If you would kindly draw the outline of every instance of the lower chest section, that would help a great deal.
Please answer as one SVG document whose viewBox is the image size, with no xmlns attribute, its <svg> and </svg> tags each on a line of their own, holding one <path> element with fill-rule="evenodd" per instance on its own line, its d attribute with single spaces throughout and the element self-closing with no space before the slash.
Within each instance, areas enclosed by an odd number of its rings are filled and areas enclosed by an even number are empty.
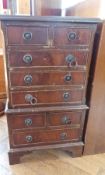
<svg viewBox="0 0 105 175">
<path fill-rule="evenodd" d="M 10 143 L 11 147 L 19 147 L 35 145 L 43 145 L 48 144 L 59 143 L 74 142 L 81 141 L 83 136 L 83 131 L 85 115 L 85 110 L 81 110 L 69 111 L 65 110 L 67 111 L 46 112 L 23 114 L 14 114 L 12 115 L 8 114 L 7 119 L 8 119 L 9 129 L 10 139 Z"/>
</svg>

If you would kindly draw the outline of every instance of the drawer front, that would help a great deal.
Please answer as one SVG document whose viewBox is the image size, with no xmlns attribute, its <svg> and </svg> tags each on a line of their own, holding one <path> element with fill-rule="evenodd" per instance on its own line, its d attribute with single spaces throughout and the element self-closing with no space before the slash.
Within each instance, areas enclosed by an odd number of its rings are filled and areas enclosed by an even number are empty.
<svg viewBox="0 0 105 175">
<path fill-rule="evenodd" d="M 39 24 L 32 26 L 19 26 L 11 25 L 7 27 L 6 33 L 8 38 L 7 43 L 9 45 L 35 45 L 39 47 L 43 46 L 47 46 L 50 48 L 53 46 L 69 46 L 69 47 L 73 45 L 86 45 L 84 46 L 90 45 L 91 41 L 92 42 L 94 35 L 93 31 L 94 32 L 96 28 L 96 25 L 92 25 L 92 28 L 91 25 L 71 25 L 65 25 L 67 24 L 60 25 L 56 24 L 52 25 L 47 23 L 48 24 L 41 23 L 43 24 Z"/>
<path fill-rule="evenodd" d="M 54 127 L 63 126 L 67 127 L 69 125 L 71 127 L 80 127 L 82 118 L 84 114 L 82 113 L 84 112 L 81 111 L 77 112 L 60 112 L 48 113 L 47 116 L 47 123 L 49 127 Z"/>
<path fill-rule="evenodd" d="M 42 25 L 40 26 L 33 26 L 35 27 L 27 26 L 29 27 L 25 26 L 27 27 L 21 26 L 22 27 L 18 26 L 8 26 L 7 29 L 7 33 L 8 41 L 7 41 L 8 43 L 6 44 L 11 45 L 34 45 L 32 44 L 39 46 L 48 45 L 49 43 L 48 44 L 49 36 L 49 26 L 46 26 Z"/>
<path fill-rule="evenodd" d="M 61 66 L 71 68 L 79 68 L 81 66 L 86 66 L 88 61 L 89 61 L 89 55 L 87 51 L 80 51 L 76 50 L 66 51 L 62 51 L 60 50 L 59 52 L 55 50 L 53 51 L 19 51 L 12 51 L 8 53 L 8 66 L 11 67 L 28 67 L 32 66 L 37 67 L 48 67 Z"/>
<path fill-rule="evenodd" d="M 15 132 L 14 130 L 13 135 L 13 145 L 16 146 L 20 146 L 18 145 L 22 146 L 27 145 L 27 146 L 33 144 L 39 144 L 37 143 L 41 144 L 46 143 L 44 144 L 53 143 L 59 142 L 63 143 L 62 142 L 70 141 L 74 142 L 72 141 L 79 141 L 80 139 L 80 129 L 65 129 L 61 130 L 50 130 L 34 131 L 27 131 L 23 132 L 21 131 Z"/>
<path fill-rule="evenodd" d="M 91 41 L 92 43 L 92 38 L 93 32 L 89 26 L 85 26 L 84 24 L 84 26 L 80 25 L 81 26 L 77 25 L 79 26 L 56 26 L 54 29 L 54 39 L 53 41 L 55 46 L 64 46 L 79 45 L 83 45 L 87 46 L 90 45 Z"/>
<path fill-rule="evenodd" d="M 84 94 L 84 90 L 82 89 L 75 89 L 73 90 L 60 90 L 56 91 L 58 90 L 52 91 L 25 91 L 11 92 L 11 105 L 14 106 L 29 106 L 46 105 L 50 105 L 54 104 L 52 105 L 63 104 L 82 104 L 84 99 L 83 100 Z"/>
<path fill-rule="evenodd" d="M 35 128 L 41 127 L 45 127 L 45 125 L 46 117 L 44 113 L 35 113 L 34 115 L 30 114 L 18 115 L 11 115 L 9 116 L 8 114 L 8 123 L 10 128 L 13 129 L 31 128 L 35 127 L 33 128 L 37 127 Z"/>
<path fill-rule="evenodd" d="M 76 71 L 78 72 L 72 72 L 68 71 L 67 73 L 67 71 L 63 72 L 43 72 L 45 71 L 41 72 L 42 71 L 38 72 L 36 71 L 34 72 L 26 70 L 27 71 L 22 71 L 19 69 L 21 71 L 11 71 L 10 74 L 10 86 L 12 87 L 16 86 L 17 87 L 22 86 L 26 87 L 31 86 L 38 86 L 42 85 L 44 86 L 48 86 L 53 85 L 51 86 L 60 85 L 83 85 L 85 82 L 86 77 L 86 73 L 84 72 Z"/>
</svg>

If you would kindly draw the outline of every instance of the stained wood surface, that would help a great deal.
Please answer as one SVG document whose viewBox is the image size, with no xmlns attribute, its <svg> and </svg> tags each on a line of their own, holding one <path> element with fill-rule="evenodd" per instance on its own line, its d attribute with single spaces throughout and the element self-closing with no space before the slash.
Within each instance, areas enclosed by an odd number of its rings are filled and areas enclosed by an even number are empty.
<svg viewBox="0 0 105 175">
<path fill-rule="evenodd" d="M 98 52 L 97 59 L 94 76 L 92 92 L 91 98 L 90 109 L 88 118 L 87 131 L 86 129 L 85 149 L 84 154 L 89 154 L 100 153 L 105 152 L 105 139 L 104 141 L 105 135 L 105 114 L 105 23 L 104 23 L 101 35 L 101 37 Z"/>
<path fill-rule="evenodd" d="M 57 18 L 33 18 L 31 17 L 26 19 L 26 17 L 21 18 L 12 17 L 14 18 L 8 17 L 5 18 L 1 17 L 2 23 L 2 27 L 4 35 L 6 46 L 5 44 L 6 52 L 6 64 L 8 61 L 8 54 L 16 48 L 16 52 L 21 51 L 27 51 L 27 47 L 31 53 L 33 48 L 36 52 L 38 49 L 44 51 L 50 51 L 48 50 L 58 51 L 62 49 L 66 51 L 70 48 L 79 51 L 79 50 L 89 52 L 88 58 L 85 65 L 85 70 L 82 65 L 82 70 L 77 66 L 73 71 L 73 68 L 68 69 L 68 64 L 65 69 L 58 68 L 50 69 L 34 68 L 30 66 L 28 69 L 21 66 L 16 68 L 8 67 L 8 63 L 7 66 L 7 71 L 9 103 L 9 107 L 12 108 L 18 107 L 19 112 L 22 108 L 29 107 L 33 107 L 38 108 L 38 106 L 52 107 L 52 112 L 55 112 L 55 107 L 59 105 L 62 112 L 62 106 L 70 105 L 81 105 L 85 104 L 86 100 L 85 93 L 86 95 L 86 88 L 88 77 L 89 67 L 91 58 L 92 48 L 94 37 L 97 27 L 97 20 L 92 20 L 92 25 L 88 20 L 78 19 Z M 67 152 L 74 157 L 82 155 L 84 143 L 83 142 L 83 133 L 85 116 L 83 115 L 81 120 L 80 125 L 76 125 L 68 127 L 59 126 L 59 128 L 53 129 L 48 127 L 48 123 L 46 120 L 46 127 L 42 129 L 42 128 L 36 130 L 36 128 L 32 129 L 31 128 L 26 129 L 22 128 L 16 129 L 12 129 L 8 124 L 9 134 L 10 148 L 9 155 L 10 165 L 14 164 L 19 163 L 20 157 L 27 153 L 33 150 L 39 150 L 38 145 L 41 149 L 54 148 L 58 148 Z M 9 125 L 9 117 L 12 117 L 7 115 L 8 123 Z M 26 61 L 33 59 L 28 57 Z M 71 64 L 71 57 L 68 58 Z M 39 89 L 40 86 L 43 89 Z M 15 114 L 15 108 L 14 111 Z"/>
<path fill-rule="evenodd" d="M 7 125 L 5 116 L 1 118 L 0 119 L 0 175 L 6 175 L 11 174 L 18 175 L 22 174 L 23 175 L 39 175 L 44 174 L 49 175 L 104 175 L 105 173 L 105 154 L 101 154 L 92 156 L 86 156 L 78 158 L 72 158 L 66 153 L 62 151 L 56 150 L 51 150 L 35 151 L 32 153 L 23 157 L 22 159 L 22 163 L 17 165 L 10 166 L 8 162 L 8 153 L 7 155 L 8 149 L 8 142 Z"/>
<path fill-rule="evenodd" d="M 8 21 L 8 25 L 9 23 L 9 21 L 15 21 L 13 22 L 24 21 L 24 22 L 28 21 L 32 22 L 33 21 L 40 21 L 40 22 L 44 21 L 45 23 L 45 21 L 49 22 L 47 21 L 52 22 L 52 21 L 55 22 L 53 21 L 58 22 L 64 22 L 64 23 L 68 22 L 75 23 L 73 22 L 80 23 L 93 23 L 91 24 L 95 23 L 95 24 L 103 22 L 102 21 L 102 20 L 98 18 L 87 18 L 81 17 L 83 18 L 79 17 L 72 17 L 74 16 L 70 17 L 71 16 L 67 17 L 68 16 L 64 17 L 60 17 L 56 16 L 57 17 L 49 16 L 46 17 L 44 16 L 38 17 L 40 16 L 35 17 L 31 16 L 20 16 L 22 15 L 18 16 L 12 16 L 8 15 L 4 16 L 6 15 L 1 15 L 0 18 L 1 21 Z"/>
</svg>

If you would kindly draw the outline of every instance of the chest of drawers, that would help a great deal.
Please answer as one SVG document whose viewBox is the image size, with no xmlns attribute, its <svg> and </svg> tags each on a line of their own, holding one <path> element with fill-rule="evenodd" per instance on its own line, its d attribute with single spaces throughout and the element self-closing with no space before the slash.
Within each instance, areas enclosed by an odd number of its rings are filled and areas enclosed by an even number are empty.
<svg viewBox="0 0 105 175">
<path fill-rule="evenodd" d="M 86 93 L 89 74 L 89 70 L 91 61 L 93 45 L 95 34 L 96 33 L 98 20 L 78 19 L 56 17 L 58 18 L 48 17 L 35 18 L 27 17 L 7 17 L 5 18 L 1 17 L 2 25 L 2 29 L 4 34 L 6 62 L 6 72 L 8 91 L 8 99 L 6 112 L 7 116 L 10 148 L 9 155 L 10 164 L 18 163 L 21 155 L 34 150 L 56 148 L 62 149 L 70 152 L 72 156 L 81 156 L 83 151 L 84 143 L 84 135 L 85 113 L 88 108 L 86 104 Z"/>
</svg>

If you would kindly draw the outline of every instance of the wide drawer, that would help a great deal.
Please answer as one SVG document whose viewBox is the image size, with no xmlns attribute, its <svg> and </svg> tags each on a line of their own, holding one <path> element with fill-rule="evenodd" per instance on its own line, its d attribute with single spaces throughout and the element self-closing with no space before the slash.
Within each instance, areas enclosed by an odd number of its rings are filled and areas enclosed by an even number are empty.
<svg viewBox="0 0 105 175">
<path fill-rule="evenodd" d="M 61 51 L 62 50 L 57 51 L 55 50 L 49 51 L 32 51 L 28 50 L 26 51 L 12 51 L 8 52 L 8 67 L 28 67 L 32 66 L 37 67 L 63 67 L 74 68 L 78 68 L 86 66 L 89 61 L 89 52 L 87 51 L 71 50 L 67 51 L 69 50 Z"/>
<path fill-rule="evenodd" d="M 50 105 L 65 104 L 80 104 L 84 103 L 84 90 L 82 89 L 76 89 L 72 90 L 66 89 L 64 90 L 53 90 L 37 91 L 23 91 L 11 92 L 10 95 L 10 105 L 13 107 L 25 106 L 29 106 L 46 105 Z"/>
<path fill-rule="evenodd" d="M 62 127 L 62 126 L 64 127 L 68 127 L 66 126 L 73 127 L 80 127 L 84 118 L 85 111 L 69 112 L 68 111 L 66 112 L 62 111 L 64 112 L 53 112 L 47 113 L 47 125 L 50 127 L 59 127 L 57 126 Z"/>
<path fill-rule="evenodd" d="M 45 45 L 43 46 L 49 45 L 49 26 L 47 25 L 43 25 L 45 24 L 41 25 L 40 24 L 36 26 L 9 26 L 7 27 L 7 31 L 8 41 L 7 39 L 8 45 L 33 45 L 33 44 L 38 46 L 42 46 Z"/>
<path fill-rule="evenodd" d="M 46 71 L 47 72 L 41 71 L 32 71 L 31 69 L 29 70 L 20 70 L 20 69 L 17 71 L 13 71 L 9 72 L 10 83 L 10 87 L 17 87 L 22 86 L 26 87 L 31 86 L 50 86 L 50 85 L 55 87 L 55 85 L 84 85 L 86 77 L 86 72 L 78 71 L 70 72 L 72 71 L 51 71 L 53 72 L 49 71 L 50 72 Z"/>
<path fill-rule="evenodd" d="M 54 32 L 53 37 L 54 35 L 53 43 L 54 41 L 53 45 L 58 46 L 63 46 L 78 45 L 82 45 L 86 46 L 90 45 L 91 41 L 92 43 L 93 41 L 94 32 L 96 27 L 95 25 L 92 29 L 90 25 L 78 25 L 80 24 L 76 25 L 72 26 L 74 25 L 69 26 L 71 25 L 56 25 L 54 28 Z"/>
<path fill-rule="evenodd" d="M 14 114 L 8 115 L 8 124 L 11 129 L 19 129 L 32 128 L 36 128 L 45 127 L 46 125 L 46 114 L 44 113 L 34 113 L 36 114 L 32 114 L 16 115 Z"/>
<path fill-rule="evenodd" d="M 42 130 L 38 131 L 34 130 L 20 131 L 13 131 L 12 134 L 13 141 L 12 145 L 15 146 L 20 146 L 25 145 L 27 146 L 33 144 L 46 144 L 51 143 L 62 142 L 60 143 L 69 141 L 71 142 L 80 141 L 81 139 L 80 129 L 59 129 L 57 130 Z"/>
</svg>

